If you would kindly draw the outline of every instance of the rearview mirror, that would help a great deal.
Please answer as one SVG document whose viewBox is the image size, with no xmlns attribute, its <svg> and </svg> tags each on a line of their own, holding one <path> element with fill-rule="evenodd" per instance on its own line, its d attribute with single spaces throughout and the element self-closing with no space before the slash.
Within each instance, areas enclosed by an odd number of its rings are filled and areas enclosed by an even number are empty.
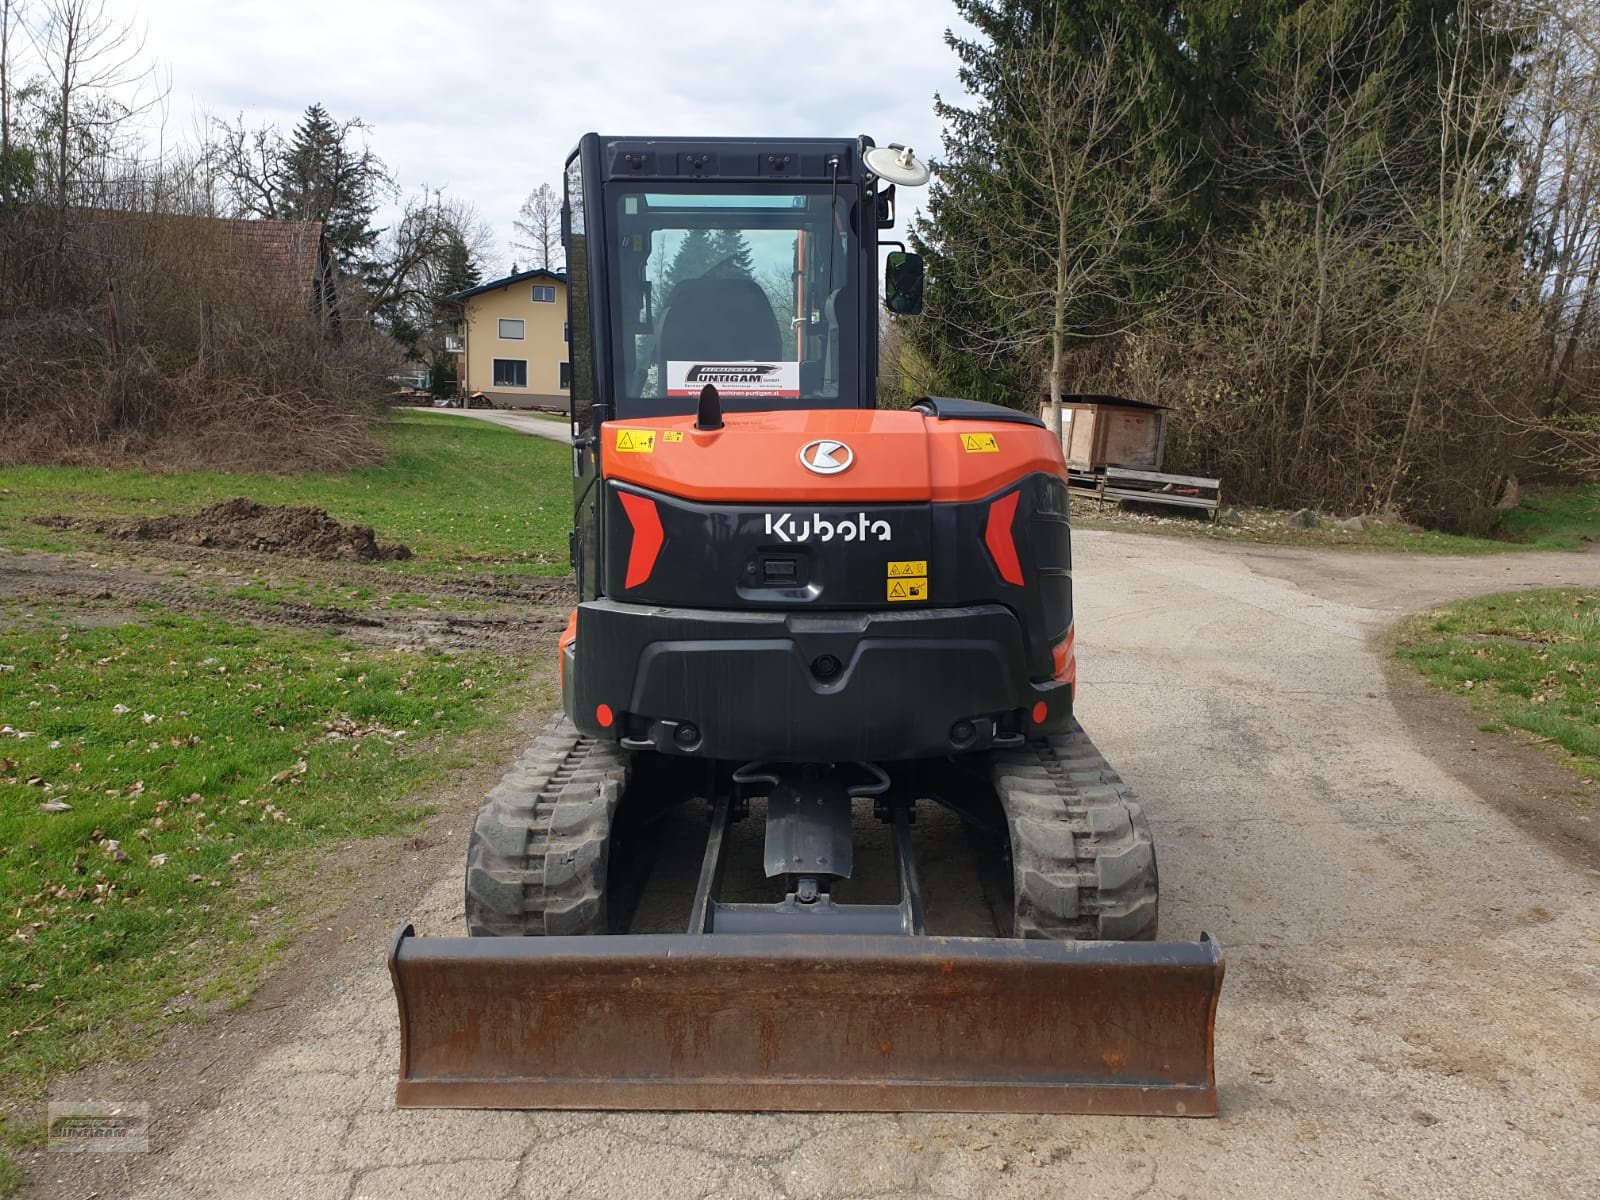
<svg viewBox="0 0 1600 1200">
<path fill-rule="evenodd" d="M 923 302 L 924 267 L 920 257 L 904 251 L 891 251 L 887 257 L 885 269 L 884 304 L 889 311 L 902 315 L 914 315 L 922 312 Z"/>
</svg>

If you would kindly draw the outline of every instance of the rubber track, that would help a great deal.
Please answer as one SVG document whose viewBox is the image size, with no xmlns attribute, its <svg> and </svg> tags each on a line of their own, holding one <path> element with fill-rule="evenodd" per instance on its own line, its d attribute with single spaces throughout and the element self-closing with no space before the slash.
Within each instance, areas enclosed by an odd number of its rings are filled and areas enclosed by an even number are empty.
<svg viewBox="0 0 1600 1200">
<path fill-rule="evenodd" d="M 1157 936 L 1158 886 L 1154 843 L 1140 804 L 1076 722 L 1068 733 L 1032 742 L 1024 750 L 995 752 L 991 757 L 993 780 L 1010 832 L 1014 885 L 1012 936 L 1049 939 L 1150 940 Z"/>
<path fill-rule="evenodd" d="M 607 932 L 605 897 L 612 821 L 628 779 L 628 755 L 615 746 L 581 736 L 564 716 L 557 715 L 490 794 L 477 817 L 468 847 L 465 908 L 469 936 L 598 934 Z"/>
</svg>

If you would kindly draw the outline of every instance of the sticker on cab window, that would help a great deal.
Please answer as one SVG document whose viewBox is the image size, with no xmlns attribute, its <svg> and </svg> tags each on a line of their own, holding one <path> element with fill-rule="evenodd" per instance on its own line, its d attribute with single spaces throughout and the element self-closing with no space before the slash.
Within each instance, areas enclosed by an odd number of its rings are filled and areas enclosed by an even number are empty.
<svg viewBox="0 0 1600 1200">
<path fill-rule="evenodd" d="M 698 397 L 708 383 L 715 387 L 720 396 L 749 398 L 758 397 L 799 398 L 800 394 L 800 365 L 798 361 L 746 360 L 670 360 L 667 364 L 667 395 L 673 397 Z"/>
</svg>

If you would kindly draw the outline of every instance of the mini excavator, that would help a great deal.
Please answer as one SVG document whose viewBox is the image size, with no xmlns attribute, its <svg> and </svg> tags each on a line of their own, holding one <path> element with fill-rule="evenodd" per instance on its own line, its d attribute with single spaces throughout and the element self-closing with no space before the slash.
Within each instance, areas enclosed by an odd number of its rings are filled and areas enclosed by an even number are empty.
<svg viewBox="0 0 1600 1200">
<path fill-rule="evenodd" d="M 1032 414 L 971 400 L 929 396 L 902 410 L 877 406 L 879 314 L 921 310 L 921 261 L 879 235 L 895 223 L 895 190 L 926 183 L 929 171 L 909 150 L 864 138 L 758 140 L 587 136 L 565 164 L 563 226 L 568 278 L 576 607 L 557 648 L 562 709 L 482 806 L 467 851 L 464 938 L 397 934 L 389 957 L 402 1031 L 397 1104 L 409 1107 L 1007 1111 L 1214 1115 L 1213 1029 L 1224 964 L 1214 941 L 1159 942 L 1157 858 L 1144 810 L 1078 723 L 1067 477 L 1060 441 Z M 954 811 L 993 852 L 995 937 L 928 933 L 912 835 L 919 805 Z M 696 886 L 680 912 L 682 933 L 630 933 L 619 895 L 639 889 L 639 867 L 617 850 L 618 832 L 690 805 L 705 829 Z M 861 826 L 886 831 L 898 900 L 842 901 Z M 731 900 L 723 887 L 737 822 L 764 820 L 759 869 L 772 894 Z"/>
</svg>

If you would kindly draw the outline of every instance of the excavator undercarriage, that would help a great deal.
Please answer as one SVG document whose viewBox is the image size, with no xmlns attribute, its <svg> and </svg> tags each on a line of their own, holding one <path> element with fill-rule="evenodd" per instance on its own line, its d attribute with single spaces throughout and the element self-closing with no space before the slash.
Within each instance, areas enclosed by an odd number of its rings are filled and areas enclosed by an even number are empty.
<svg viewBox="0 0 1600 1200">
<path fill-rule="evenodd" d="M 920 796 L 896 787 L 892 767 L 807 772 L 756 764 L 733 771 L 715 796 L 682 796 L 708 813 L 704 858 L 683 934 L 609 933 L 607 868 L 620 816 L 678 798 L 630 794 L 630 753 L 582 736 L 558 717 L 491 796 L 474 829 L 466 884 L 470 938 L 397 937 L 390 959 L 402 1019 L 400 1106 L 703 1109 L 1051 1111 L 1204 1116 L 1216 1112 L 1211 1036 L 1223 965 L 1215 943 L 1155 943 L 1155 934 L 1156 860 L 1141 808 L 1080 729 L 985 757 L 1005 830 L 984 829 L 982 781 L 952 769 L 944 794 Z M 1000 938 L 928 936 L 912 849 L 911 822 L 918 799 L 947 806 L 970 818 L 975 837 L 1009 848 L 1011 875 Z M 851 809 L 869 802 L 892 831 L 898 903 L 835 904 L 830 885 L 852 875 Z M 764 871 L 789 886 L 781 901 L 725 903 L 719 897 L 731 817 L 765 799 Z"/>
</svg>

